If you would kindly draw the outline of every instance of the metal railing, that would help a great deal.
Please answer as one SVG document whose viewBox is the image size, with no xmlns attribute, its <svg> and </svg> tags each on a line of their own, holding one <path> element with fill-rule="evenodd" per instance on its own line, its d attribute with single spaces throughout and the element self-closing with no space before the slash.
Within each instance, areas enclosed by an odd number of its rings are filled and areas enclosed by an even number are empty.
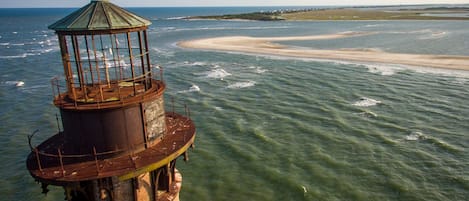
<svg viewBox="0 0 469 201">
<path fill-rule="evenodd" d="M 89 154 L 63 154 L 63 150 L 58 145 L 55 153 L 49 153 L 53 149 L 46 150 L 42 150 L 38 147 L 45 144 L 34 146 L 32 144 L 32 139 L 40 130 L 36 130 L 30 135 L 28 135 L 28 143 L 32 154 L 34 155 L 38 169 L 42 172 L 44 167 L 47 166 L 44 162 L 60 165 L 62 172 L 62 176 L 65 176 L 65 167 L 64 169 L 65 160 L 71 160 L 79 162 L 86 162 L 93 161 L 96 165 L 96 171 L 100 173 L 99 163 L 100 159 L 108 159 L 109 156 L 121 156 L 126 153 L 131 156 L 134 156 L 136 147 L 147 147 L 152 148 L 155 142 L 146 142 L 136 145 L 131 146 L 130 149 L 116 149 L 111 151 L 97 152 L 95 145 Z M 193 127 L 195 128 L 190 117 L 190 110 L 185 103 L 183 107 L 176 107 L 179 109 L 184 108 L 185 116 L 175 112 L 174 99 L 171 99 L 171 112 L 166 112 L 166 118 L 177 119 L 169 125 L 165 125 L 167 129 L 164 136 L 174 134 L 178 131 L 179 128 L 188 128 Z M 47 141 L 58 138 L 54 140 L 63 140 L 60 135 L 64 135 L 60 130 L 58 134 L 48 139 Z M 184 144 L 188 139 L 189 132 L 183 132 L 183 142 Z M 172 153 L 165 149 L 163 155 L 167 156 Z"/>
<path fill-rule="evenodd" d="M 70 80 L 67 80 L 63 77 L 55 77 L 51 80 L 52 92 L 54 99 L 54 104 L 61 106 L 67 106 L 72 105 L 76 110 L 81 106 L 86 105 L 87 108 L 101 108 L 103 104 L 114 102 L 120 104 L 124 104 L 131 99 L 141 96 L 143 97 L 149 91 L 153 91 L 164 88 L 163 75 L 163 68 L 159 66 L 156 68 L 152 68 L 154 72 L 148 72 L 137 77 L 119 80 L 113 80 L 110 82 L 104 82 L 99 84 L 87 85 L 82 85 L 74 83 Z"/>
</svg>

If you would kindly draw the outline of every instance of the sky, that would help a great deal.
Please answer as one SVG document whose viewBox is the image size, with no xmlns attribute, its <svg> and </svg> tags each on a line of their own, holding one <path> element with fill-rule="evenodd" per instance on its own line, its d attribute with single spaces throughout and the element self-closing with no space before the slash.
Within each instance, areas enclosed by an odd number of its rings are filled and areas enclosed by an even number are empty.
<svg viewBox="0 0 469 201">
<path fill-rule="evenodd" d="M 218 7 L 227 6 L 326 6 L 330 5 L 333 6 L 340 5 L 338 6 L 361 5 L 397 5 L 420 4 L 469 4 L 469 0 L 109 0 L 113 3 L 123 7 L 185 7 L 214 6 Z M 89 0 L 0 0 L 0 8 L 14 8 L 55 7 L 82 7 L 91 1 Z"/>
</svg>

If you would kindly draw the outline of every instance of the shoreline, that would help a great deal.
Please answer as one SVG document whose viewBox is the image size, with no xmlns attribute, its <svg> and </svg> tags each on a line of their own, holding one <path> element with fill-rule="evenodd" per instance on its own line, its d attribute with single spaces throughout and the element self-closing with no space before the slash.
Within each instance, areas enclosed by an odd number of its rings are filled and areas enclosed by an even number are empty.
<svg viewBox="0 0 469 201">
<path fill-rule="evenodd" d="M 371 20 L 469 20 L 469 13 L 467 7 L 462 7 L 442 5 L 422 5 L 415 7 L 410 7 L 403 5 L 396 5 L 391 7 L 383 6 L 365 6 L 359 7 L 353 6 L 321 8 L 284 9 L 277 9 L 269 11 L 260 11 L 247 13 L 201 16 L 191 16 L 184 19 L 202 19 L 225 20 L 242 19 L 246 20 L 267 21 L 287 21 L 308 20 L 306 21 L 327 20 L 337 21 L 346 20 L 352 21 Z"/>
<path fill-rule="evenodd" d="M 370 49 L 345 49 L 325 50 L 306 48 L 299 49 L 294 47 L 278 44 L 273 42 L 280 41 L 323 40 L 344 38 L 349 37 L 357 37 L 367 35 L 376 34 L 373 32 L 346 32 L 342 33 L 321 35 L 300 36 L 286 37 L 262 37 L 234 36 L 209 38 L 178 42 L 177 46 L 184 48 L 210 50 L 229 52 L 250 53 L 298 58 L 322 59 L 363 62 L 368 62 L 386 64 L 394 64 L 421 67 L 428 67 L 445 69 L 462 70 L 469 71 L 469 56 L 455 55 L 440 55 L 418 54 L 393 53 Z"/>
</svg>

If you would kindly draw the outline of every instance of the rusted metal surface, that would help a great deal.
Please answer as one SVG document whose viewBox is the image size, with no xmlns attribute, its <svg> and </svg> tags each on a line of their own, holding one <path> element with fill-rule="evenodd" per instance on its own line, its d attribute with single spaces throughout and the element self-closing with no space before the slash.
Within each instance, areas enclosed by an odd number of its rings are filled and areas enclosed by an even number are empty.
<svg viewBox="0 0 469 201">
<path fill-rule="evenodd" d="M 87 86 L 87 90 L 88 102 L 84 98 L 84 94 L 77 89 L 73 95 L 69 92 L 61 93 L 59 86 L 55 85 L 56 81 L 53 81 L 54 97 L 54 104 L 61 109 L 70 110 L 90 110 L 105 109 L 128 106 L 142 102 L 149 101 L 162 96 L 165 90 L 166 86 L 163 81 L 152 79 L 152 83 L 151 87 L 143 91 L 140 85 L 132 85 L 134 84 L 127 85 L 118 83 L 114 83 L 107 87 L 102 88 L 101 86 Z M 135 89 L 139 93 L 134 93 Z"/>
<path fill-rule="evenodd" d="M 77 154 L 90 153 L 90 150 L 96 149 L 99 152 L 105 152 L 117 150 L 129 150 L 141 148 L 145 141 L 145 135 L 142 123 L 143 113 L 139 105 L 132 105 L 122 108 L 102 110 L 91 110 L 78 112 L 69 110 L 61 110 L 63 126 L 64 143 L 62 152 L 65 154 Z"/>
<path fill-rule="evenodd" d="M 113 4 L 106 0 L 94 0 L 85 6 L 60 20 L 53 24 L 49 26 L 49 28 L 58 31 L 77 31 L 100 30 L 110 30 L 126 28 L 145 27 L 151 24 L 151 21 L 143 18 L 123 9 Z"/>
<path fill-rule="evenodd" d="M 73 182 L 96 179 L 115 176 L 119 176 L 124 180 L 139 174 L 157 169 L 169 163 L 186 152 L 189 147 L 194 143 L 195 135 L 195 126 L 190 118 L 169 111 L 166 116 L 167 133 L 161 141 L 142 151 L 128 154 L 117 157 L 100 160 L 96 157 L 108 154 L 116 154 L 112 152 L 101 153 L 90 150 L 90 154 L 74 155 L 66 155 L 61 153 L 64 137 L 62 132 L 50 138 L 32 150 L 27 159 L 27 166 L 32 176 L 39 181 L 56 185 L 63 185 L 69 182 Z"/>
</svg>

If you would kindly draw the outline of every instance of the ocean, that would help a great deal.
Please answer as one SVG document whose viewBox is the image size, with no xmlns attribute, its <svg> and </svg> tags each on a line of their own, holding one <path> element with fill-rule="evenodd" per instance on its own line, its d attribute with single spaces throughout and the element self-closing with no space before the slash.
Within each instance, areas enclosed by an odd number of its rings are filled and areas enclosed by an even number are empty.
<svg viewBox="0 0 469 201">
<path fill-rule="evenodd" d="M 187 103 L 197 127 L 195 149 L 189 153 L 190 159 L 186 164 L 180 158 L 177 166 L 183 177 L 181 201 L 229 200 L 233 201 L 312 200 L 368 201 L 375 200 L 427 200 L 464 201 L 469 197 L 469 72 L 397 65 L 353 62 L 342 60 L 321 60 L 184 49 L 177 46 L 178 41 L 220 36 L 296 36 L 358 31 L 378 32 L 374 35 L 318 41 L 291 41 L 282 43 L 303 48 L 329 49 L 352 48 L 372 48 L 388 52 L 457 55 L 469 55 L 469 21 L 373 21 L 269 22 L 245 21 L 181 20 L 185 16 L 237 13 L 276 9 L 256 7 L 237 7 L 233 8 L 129 8 L 134 12 L 153 21 L 149 29 L 152 63 L 163 67 L 167 89 L 165 97 L 168 108 L 172 98 L 178 103 Z M 33 200 L 50 201 L 64 200 L 62 188 L 50 187 L 51 191 L 46 196 L 41 194 L 41 188 L 29 174 L 25 166 L 25 160 L 30 151 L 27 136 L 38 130 L 32 143 L 37 144 L 56 133 L 58 109 L 53 106 L 50 79 L 63 73 L 57 39 L 54 33 L 46 27 L 75 9 L 0 9 L 0 162 L 0 201 L 26 201 Z"/>
</svg>

